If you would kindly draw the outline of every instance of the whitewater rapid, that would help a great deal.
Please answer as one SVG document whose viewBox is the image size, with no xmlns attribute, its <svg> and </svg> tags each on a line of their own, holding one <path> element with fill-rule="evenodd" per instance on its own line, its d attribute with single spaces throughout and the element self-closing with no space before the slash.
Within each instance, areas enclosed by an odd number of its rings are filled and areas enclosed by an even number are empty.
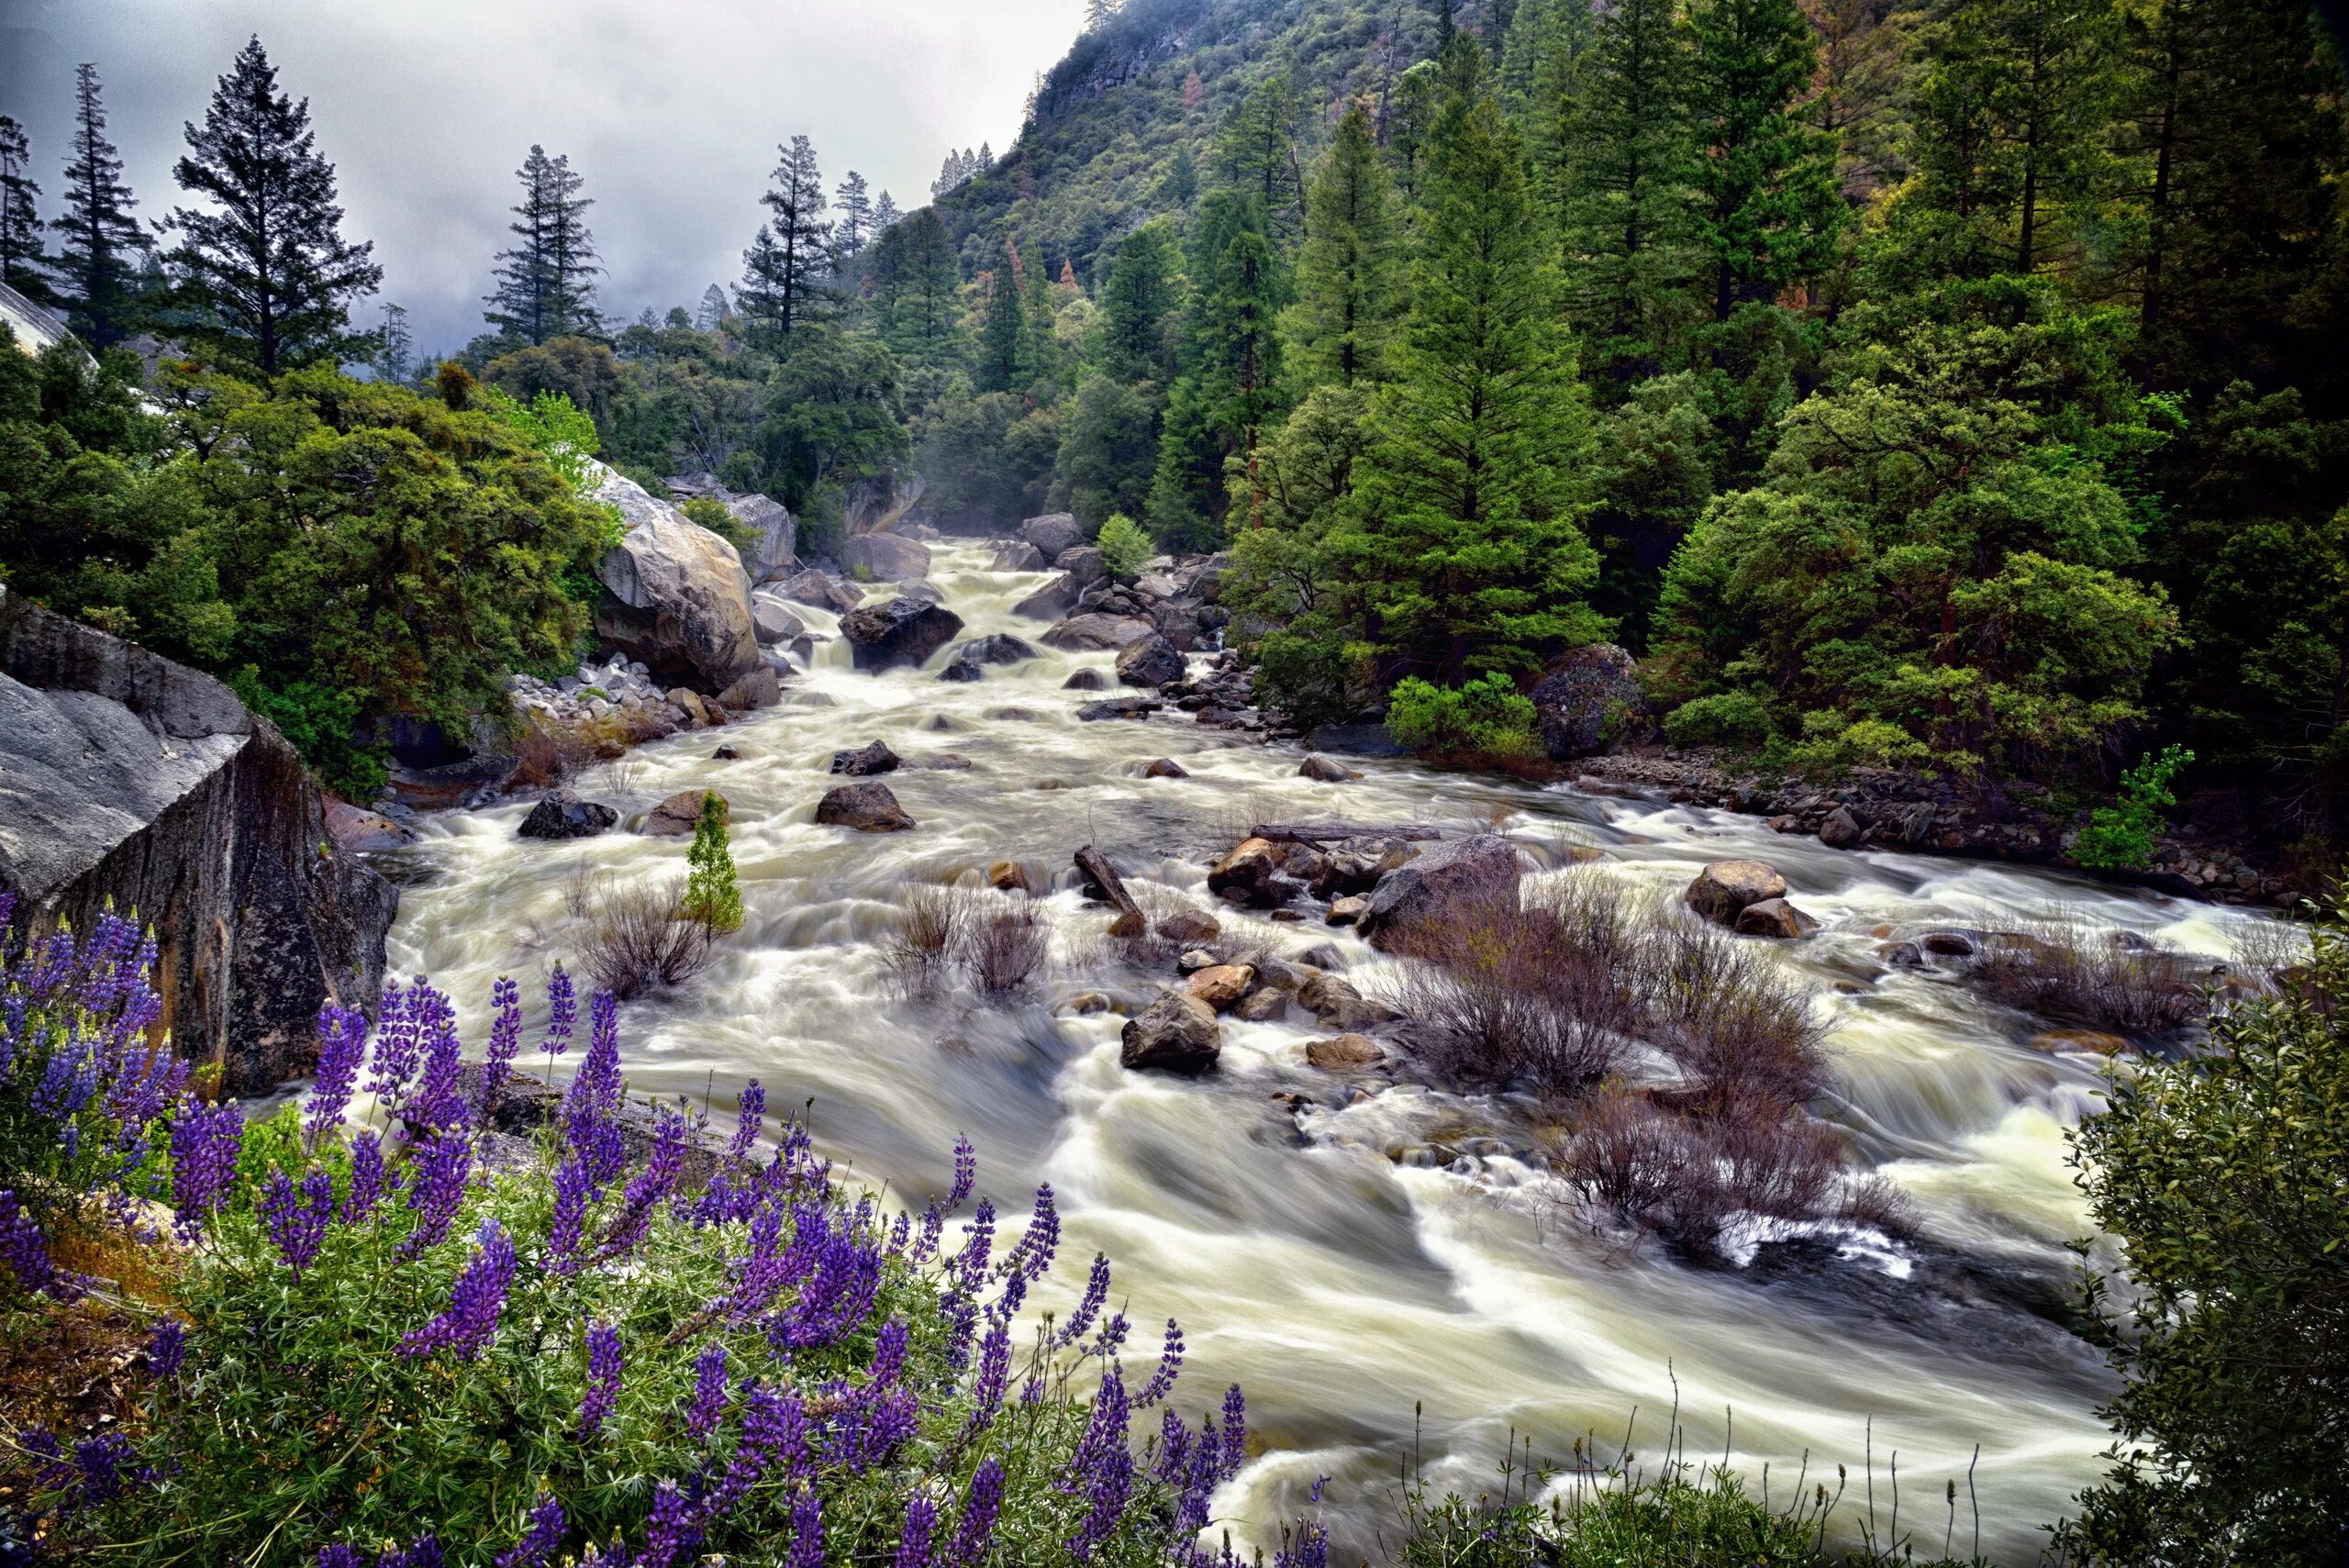
<svg viewBox="0 0 2349 1568">
<path fill-rule="evenodd" d="M 1689 1456 L 1729 1459 L 1782 1502 L 1808 1452 L 1809 1481 L 1851 1467 L 1841 1521 L 1864 1520 L 1862 1461 L 1873 1453 L 1879 1538 L 1888 1518 L 1888 1456 L 1898 1451 L 1905 1531 L 1939 1551 L 1947 1480 L 1958 1483 L 1957 1551 L 1970 1544 L 1969 1464 L 1986 1553 L 2021 1562 L 2099 1467 L 2107 1376 L 2089 1350 L 2020 1309 L 1938 1304 L 1899 1254 L 1858 1250 L 1826 1279 L 1692 1267 L 1577 1228 L 1538 1171 L 1509 1151 L 1439 1163 L 1429 1146 L 1484 1124 L 1483 1107 L 1408 1086 L 1364 1097 L 1302 1062 L 1313 1021 L 1227 1022 L 1220 1072 L 1198 1082 L 1121 1070 L 1118 1012 L 1060 1017 L 1053 1004 L 1096 990 L 1136 1009 L 1172 976 L 1120 969 L 1068 868 L 1079 844 L 1100 844 L 1130 882 L 1160 883 L 1281 955 L 1334 943 L 1350 981 L 1372 993 L 1388 964 L 1350 934 L 1223 909 L 1205 894 L 1207 863 L 1254 821 L 1324 817 L 1498 828 L 1557 862 L 1593 855 L 1605 874 L 1675 897 L 1705 860 L 1750 856 L 1776 865 L 1823 931 L 1772 951 L 1803 975 L 1825 1020 L 1835 1085 L 1823 1109 L 1916 1206 L 1924 1251 L 1976 1261 L 1985 1278 L 2059 1276 L 2087 1220 L 2064 1162 L 2064 1130 L 2095 1104 L 2096 1062 L 2029 1047 L 2036 1025 L 1983 1003 L 1947 975 L 1884 966 L 1875 928 L 1935 924 L 1997 929 L 2056 911 L 2224 958 L 2267 917 L 2114 888 L 2057 873 L 1898 854 L 1838 852 L 1738 817 L 1360 758 L 1361 781 L 1324 784 L 1296 776 L 1302 750 L 1202 728 L 1172 709 L 1147 721 L 1078 722 L 1068 673 L 1112 656 L 1052 651 L 962 685 L 923 671 L 858 673 L 833 639 L 771 710 L 721 730 L 684 733 L 581 776 L 578 793 L 633 813 L 676 791 L 707 785 L 727 795 L 748 923 L 689 984 L 623 1009 L 623 1051 L 635 1091 L 709 1099 L 723 1124 L 740 1079 L 763 1079 L 774 1107 L 804 1105 L 818 1145 L 857 1178 L 916 1204 L 944 1186 L 958 1130 L 979 1147 L 983 1189 L 1016 1217 L 1042 1181 L 1058 1194 L 1064 1233 L 1047 1297 L 1073 1300 L 1096 1250 L 1111 1256 L 1140 1373 L 1168 1316 L 1181 1319 L 1189 1354 L 1176 1402 L 1194 1415 L 1239 1380 L 1266 1450 L 1225 1497 L 1234 1540 L 1267 1546 L 1322 1475 L 1339 1560 L 1381 1559 L 1407 1455 L 1434 1486 L 1493 1491 L 1510 1432 L 1531 1437 L 1537 1460 L 1564 1461 L 1584 1434 L 1653 1470 L 1675 1407 Z M 495 976 L 522 978 L 526 998 L 565 948 L 566 902 L 579 877 L 681 876 L 685 842 L 621 832 L 553 845 L 517 838 L 525 802 L 424 818 L 392 945 L 393 966 L 450 990 L 478 1042 Z M 1053 922 L 1054 970 L 1013 1006 L 898 998 L 880 946 L 906 887 L 974 876 L 999 861 L 1023 862 Z M 813 825 L 831 753 L 879 739 L 909 762 L 951 751 L 968 770 L 903 768 L 885 779 L 919 828 L 875 836 Z M 933 581 L 974 636 L 1043 629 L 1009 613 L 1047 574 L 994 573 L 983 546 L 935 545 Z M 1190 778 L 1141 777 L 1163 755 Z"/>
</svg>

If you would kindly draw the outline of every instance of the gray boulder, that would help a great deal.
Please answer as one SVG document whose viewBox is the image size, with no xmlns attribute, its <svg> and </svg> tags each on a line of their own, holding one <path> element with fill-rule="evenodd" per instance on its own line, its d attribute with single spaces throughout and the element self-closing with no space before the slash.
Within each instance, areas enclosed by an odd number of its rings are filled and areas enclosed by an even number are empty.
<svg viewBox="0 0 2349 1568">
<path fill-rule="evenodd" d="M 1011 573 L 1039 572 L 1047 569 L 1048 560 L 1035 546 L 1023 539 L 999 547 L 992 560 L 990 567 L 995 571 Z"/>
<path fill-rule="evenodd" d="M 1010 634 L 997 633 L 966 642 L 958 651 L 958 657 L 985 664 L 1008 665 L 1039 657 L 1036 649 L 1023 639 Z"/>
<path fill-rule="evenodd" d="M 317 1013 L 323 1001 L 373 1011 L 384 971 L 384 934 L 397 908 L 397 889 L 332 840 L 326 800 L 295 751 L 218 681 L 47 610 L 0 586 L 0 890 L 16 895 L 15 925 L 39 932 L 63 922 L 87 932 L 108 904 L 154 929 L 163 1026 L 183 1055 L 224 1062 L 228 1093 L 256 1095 L 309 1070 L 314 1061 Z"/>
<path fill-rule="evenodd" d="M 905 812 L 886 784 L 870 781 L 858 784 L 838 786 L 829 791 L 819 802 L 814 820 L 819 825 L 833 825 L 870 833 L 911 830 L 918 824 Z"/>
<path fill-rule="evenodd" d="M 584 800 L 568 789 L 552 791 L 541 797 L 517 830 L 519 837 L 556 840 L 598 836 L 618 820 L 618 811 L 599 802 Z"/>
<path fill-rule="evenodd" d="M 763 495 L 738 495 L 729 494 L 719 497 L 738 524 L 755 536 L 754 542 L 745 548 L 745 563 L 754 582 L 768 582 L 791 572 L 796 566 L 796 519 L 783 505 Z"/>
<path fill-rule="evenodd" d="M 1054 559 L 1052 565 L 1065 575 L 1081 591 L 1108 581 L 1109 574 L 1103 553 L 1097 546 L 1081 545 L 1064 551 Z"/>
<path fill-rule="evenodd" d="M 985 668 L 964 653 L 960 653 L 939 673 L 938 680 L 947 683 L 968 684 L 983 681 L 985 677 Z"/>
<path fill-rule="evenodd" d="M 1194 1075 L 1214 1069 L 1220 1054 L 1220 1027 L 1210 1006 L 1188 993 L 1166 991 L 1143 1013 L 1126 1022 L 1121 1032 L 1120 1063 L 1129 1070 L 1161 1070 Z"/>
<path fill-rule="evenodd" d="M 733 546 L 606 466 L 596 464 L 594 498 L 617 506 L 629 523 L 620 543 L 607 553 L 597 566 L 603 590 L 595 618 L 596 633 L 606 644 L 647 665 L 658 678 L 710 693 L 721 691 L 760 664 L 748 576 Z"/>
<path fill-rule="evenodd" d="M 927 546 L 917 540 L 888 533 L 852 535 L 842 544 L 841 556 L 842 564 L 858 579 L 898 583 L 919 581 L 929 576 L 932 561 Z"/>
<path fill-rule="evenodd" d="M 808 568 L 790 576 L 777 590 L 785 598 L 815 607 L 833 609 L 833 582 L 821 569 Z"/>
<path fill-rule="evenodd" d="M 1064 573 L 1021 599 L 1012 606 L 1012 613 L 1029 618 L 1053 620 L 1063 615 L 1076 604 L 1077 587 Z"/>
<path fill-rule="evenodd" d="M 1139 639 L 1154 634 L 1150 622 L 1137 618 L 1091 613 L 1069 617 L 1047 630 L 1041 639 L 1051 646 L 1071 651 L 1097 651 L 1120 649 Z"/>
<path fill-rule="evenodd" d="M 1656 728 L 1653 712 L 1638 682 L 1636 662 L 1625 650 L 1611 644 L 1594 644 L 1568 651 L 1552 662 L 1528 694 L 1536 710 L 1537 725 L 1551 758 L 1563 761 L 1602 753 L 1622 744 L 1652 738 Z"/>
<path fill-rule="evenodd" d="M 1685 900 L 1698 914 L 1719 924 L 1733 926 L 1741 913 L 1750 906 L 1784 897 L 1789 889 L 1784 877 L 1767 863 L 1751 860 L 1728 860 L 1707 864 L 1685 892 Z"/>
<path fill-rule="evenodd" d="M 833 773 L 853 776 L 872 776 L 894 771 L 899 767 L 901 759 L 884 742 L 876 740 L 859 751 L 836 751 L 832 755 L 829 771 Z"/>
<path fill-rule="evenodd" d="M 805 625 L 783 600 L 767 594 L 762 594 L 754 597 L 752 605 L 754 633 L 761 645 L 771 646 L 785 644 L 806 632 Z"/>
<path fill-rule="evenodd" d="M 1501 837 L 1483 834 L 1435 845 L 1384 876 L 1374 890 L 1358 925 L 1380 951 L 1414 956 L 1431 956 L 1445 950 L 1450 938 L 1464 927 L 1477 903 L 1499 897 L 1515 898 L 1522 873 L 1517 850 Z"/>
<path fill-rule="evenodd" d="M 913 596 L 901 596 L 874 605 L 862 606 L 841 617 L 841 631 L 851 641 L 855 667 L 868 671 L 879 671 L 899 666 L 918 667 L 963 628 L 962 618 L 941 606 Z"/>
<path fill-rule="evenodd" d="M 1030 518 L 1023 523 L 1019 536 L 1049 561 L 1087 541 L 1083 530 L 1071 513 L 1054 513 Z"/>
<path fill-rule="evenodd" d="M 1115 665 L 1119 680 L 1125 684 L 1152 689 L 1181 679 L 1186 670 L 1183 655 L 1163 636 L 1152 632 L 1129 641 L 1119 653 Z"/>
<path fill-rule="evenodd" d="M 1107 677 L 1097 668 L 1088 666 L 1078 669 L 1071 673 L 1063 684 L 1063 689 L 1092 691 L 1106 690 L 1108 684 Z"/>
</svg>

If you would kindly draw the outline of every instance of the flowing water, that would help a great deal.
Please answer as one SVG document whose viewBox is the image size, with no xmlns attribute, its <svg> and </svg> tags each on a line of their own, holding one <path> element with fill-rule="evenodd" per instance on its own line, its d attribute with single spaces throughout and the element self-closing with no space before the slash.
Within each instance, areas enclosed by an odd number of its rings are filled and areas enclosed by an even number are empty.
<svg viewBox="0 0 2349 1568">
<path fill-rule="evenodd" d="M 924 672 L 856 673 L 834 639 L 774 709 L 722 731 L 680 735 L 580 778 L 580 793 L 629 809 L 705 784 L 728 795 L 748 923 L 688 984 L 623 1010 L 623 1048 L 634 1089 L 732 1102 L 729 1085 L 756 1075 L 778 1108 L 807 1102 L 818 1144 L 859 1178 L 918 1202 L 945 1186 L 957 1130 L 979 1147 L 983 1186 L 1012 1216 L 1041 1181 L 1059 1195 L 1065 1232 L 1047 1296 L 1073 1301 L 1093 1252 L 1108 1252 L 1145 1363 L 1165 1317 L 1180 1318 L 1190 1351 L 1177 1402 L 1194 1414 L 1238 1379 L 1267 1450 L 1224 1498 L 1236 1538 L 1268 1543 L 1321 1475 L 1343 1559 L 1379 1555 L 1406 1454 L 1434 1486 L 1491 1491 L 1512 1429 L 1550 1460 L 1587 1432 L 1653 1469 L 1675 1408 L 1688 1454 L 1728 1458 L 1783 1502 L 1808 1451 L 1810 1482 L 1847 1463 L 1852 1482 L 1838 1518 L 1865 1520 L 1870 1457 L 1879 1538 L 1890 1522 L 1890 1455 L 1898 1453 L 1903 1529 L 1937 1552 L 1953 1478 L 1961 1555 L 1979 1501 L 1984 1551 L 2019 1562 L 2097 1469 L 2105 1376 L 2092 1352 L 2020 1308 L 1952 1306 L 1913 1264 L 1920 1255 L 1973 1259 L 1984 1278 L 2058 1278 L 2085 1216 L 2064 1163 L 2064 1131 L 2094 1100 L 2094 1062 L 2030 1049 L 2031 1023 L 1983 1004 L 1948 975 L 1884 968 L 1872 928 L 1932 923 L 1998 929 L 2059 909 L 2188 950 L 2226 956 L 2264 917 L 2036 871 L 1896 854 L 1837 852 L 1736 817 L 1365 760 L 1359 782 L 1320 784 L 1296 776 L 1300 749 L 1210 731 L 1171 711 L 1145 722 L 1077 722 L 1065 676 L 1110 655 L 1052 651 L 960 685 Z M 1365 1096 L 1302 1062 L 1313 1020 L 1227 1024 L 1220 1073 L 1196 1082 L 1120 1069 L 1118 1013 L 1058 1017 L 1052 1004 L 1097 989 L 1136 1009 L 1167 979 L 1119 967 L 1067 867 L 1077 845 L 1100 843 L 1129 878 L 1207 906 L 1206 865 L 1252 821 L 1319 817 L 1499 828 L 1556 862 L 1595 851 L 1603 873 L 1674 897 L 1704 860 L 1748 855 L 1777 865 L 1824 931 L 1775 951 L 1807 978 L 1831 1029 L 1832 1116 L 1916 1206 L 1921 1242 L 1907 1250 L 1844 1237 L 1846 1262 L 1823 1273 L 1698 1268 L 1590 1233 L 1532 1164 L 1463 1135 L 1493 1129 L 1489 1106 L 1408 1086 Z M 518 805 L 429 818 L 392 945 L 394 965 L 450 989 L 477 1040 L 495 976 L 537 977 L 563 951 L 567 902 L 580 879 L 681 876 L 684 842 L 623 832 L 554 846 L 518 839 Z M 882 947 L 906 888 L 974 875 L 1005 859 L 1027 863 L 1054 927 L 1053 971 L 1013 1006 L 899 997 Z M 812 823 L 831 752 L 880 739 L 910 762 L 947 751 L 969 759 L 967 772 L 903 768 L 886 780 L 919 828 L 870 837 Z M 993 573 L 983 547 L 936 546 L 934 581 L 974 636 L 1041 630 L 1008 611 L 1046 575 Z M 1365 994 L 1391 969 L 1358 939 L 1216 908 L 1228 931 L 1289 956 L 1330 941 Z M 1188 780 L 1142 778 L 1156 756 L 1179 762 Z M 1438 1164 L 1442 1139 L 1492 1151 Z"/>
</svg>

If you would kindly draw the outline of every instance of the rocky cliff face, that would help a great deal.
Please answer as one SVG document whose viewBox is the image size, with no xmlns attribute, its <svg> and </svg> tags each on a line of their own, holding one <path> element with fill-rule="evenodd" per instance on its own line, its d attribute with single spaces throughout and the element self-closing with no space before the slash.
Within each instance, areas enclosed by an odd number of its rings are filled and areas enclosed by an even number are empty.
<svg viewBox="0 0 2349 1568">
<path fill-rule="evenodd" d="M 17 895 L 17 923 L 45 928 L 61 920 L 84 929 L 109 900 L 154 929 L 167 1027 L 184 1055 L 221 1062 L 231 1092 L 262 1093 L 312 1066 L 317 1010 L 326 998 L 373 1008 L 383 979 L 385 932 L 396 909 L 397 890 L 367 866 L 332 849 L 323 796 L 292 747 L 216 680 L 55 614 L 0 587 L 0 888 Z"/>
</svg>

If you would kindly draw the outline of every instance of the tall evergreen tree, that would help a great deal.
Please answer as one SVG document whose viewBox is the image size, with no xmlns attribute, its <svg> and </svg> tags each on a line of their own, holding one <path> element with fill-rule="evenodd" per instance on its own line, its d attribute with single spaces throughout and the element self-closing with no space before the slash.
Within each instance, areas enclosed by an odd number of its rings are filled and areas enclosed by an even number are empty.
<svg viewBox="0 0 2349 1568">
<path fill-rule="evenodd" d="M 1103 371 L 1122 381 L 1169 380 L 1173 366 L 1167 319 L 1178 303 L 1181 267 L 1170 221 L 1162 218 L 1146 223 L 1121 240 L 1112 254 L 1100 301 L 1099 358 Z"/>
<path fill-rule="evenodd" d="M 880 194 L 873 207 L 872 221 L 872 236 L 876 239 L 886 232 L 900 220 L 901 215 L 892 195 L 885 188 Z"/>
<path fill-rule="evenodd" d="M 1295 88 L 1286 73 L 1277 72 L 1257 83 L 1228 114 L 1219 134 L 1215 151 L 1216 173 L 1220 182 L 1255 195 L 1277 237 L 1294 232 L 1301 215 L 1295 140 L 1303 112 Z"/>
<path fill-rule="evenodd" d="M 693 319 L 694 329 L 711 333 L 719 328 L 728 310 L 728 303 L 724 291 L 719 284 L 713 283 L 706 291 Z"/>
<path fill-rule="evenodd" d="M 257 37 L 252 37 L 217 83 L 203 124 L 185 128 L 189 150 L 173 166 L 179 185 L 209 205 L 175 209 L 169 221 L 181 236 L 169 259 L 178 273 L 179 303 L 197 314 L 182 334 L 265 376 L 313 361 L 370 358 L 381 345 L 381 334 L 351 330 L 351 306 L 380 285 L 384 271 L 372 260 L 372 243 L 344 241 L 333 166 L 317 151 L 306 105 L 277 91 L 276 73 Z"/>
<path fill-rule="evenodd" d="M 988 279 L 985 314 L 974 370 L 974 384 L 979 392 L 1009 392 L 1022 385 L 1027 350 L 1027 328 L 1010 244 L 1007 239 L 1000 247 Z"/>
<path fill-rule="evenodd" d="M 591 200 L 578 195 L 584 179 L 569 168 L 567 155 L 549 158 L 541 145 L 533 144 L 517 174 L 524 189 L 521 202 L 512 209 L 517 220 L 508 228 L 520 243 L 499 254 L 495 284 L 484 318 L 505 333 L 539 345 L 558 335 L 596 331 L 598 326 L 592 280 L 600 271 L 584 214 Z"/>
<path fill-rule="evenodd" d="M 1580 80 L 1580 100 L 1570 111 L 1561 207 L 1568 317 L 1593 346 L 1593 373 L 1619 386 L 1660 368 L 1669 347 L 1687 324 L 1689 285 L 1697 265 L 1687 180 L 1693 156 L 1686 96 L 1691 65 L 1687 34 L 1675 19 L 1674 0 L 1621 0 L 1598 20 L 1597 39 Z"/>
<path fill-rule="evenodd" d="M 1120 0 L 1086 0 L 1085 28 L 1087 32 L 1097 30 L 1115 16 L 1120 7 Z"/>
<path fill-rule="evenodd" d="M 1597 576 L 1597 556 L 1579 526 L 1569 476 L 1589 447 L 1589 417 L 1555 314 L 1555 282 L 1527 188 L 1520 147 L 1497 106 L 1487 98 L 1473 106 L 1436 162 L 1407 322 L 1394 353 L 1394 379 L 1379 395 L 1367 450 L 1354 470 L 1356 516 L 1330 539 L 1365 595 L 1370 632 L 1397 672 L 1456 684 L 1476 674 L 1533 668 L 1547 647 L 1594 637 L 1602 627 L 1585 602 Z"/>
<path fill-rule="evenodd" d="M 1181 374 L 1171 390 L 1149 507 L 1152 530 L 1170 547 L 1208 543 L 1229 501 L 1225 463 L 1235 457 L 1251 471 L 1264 428 L 1280 414 L 1283 401 L 1278 317 L 1287 300 L 1287 278 L 1261 200 L 1254 189 L 1225 189 L 1210 194 L 1201 204 L 1189 269 L 1193 286 L 1185 326 Z"/>
<path fill-rule="evenodd" d="M 1581 72 L 1597 47 L 1597 21 L 1586 0 L 1523 0 L 1513 16 L 1500 63 L 1498 87 L 1504 107 L 1520 132 L 1534 175 L 1533 195 L 1538 207 L 1553 215 L 1565 188 L 1565 162 L 1572 145 L 1571 117 L 1582 100 Z"/>
<path fill-rule="evenodd" d="M 52 298 L 46 272 L 49 261 L 41 237 L 47 226 L 37 212 L 40 187 L 31 177 L 28 141 L 21 127 L 15 119 L 0 115 L 0 281 L 37 303 L 50 303 Z"/>
<path fill-rule="evenodd" d="M 841 255 L 852 257 L 861 252 L 875 232 L 874 212 L 865 178 L 858 172 L 851 171 L 837 189 L 838 204 L 841 216 L 838 227 L 838 244 Z"/>
<path fill-rule="evenodd" d="M 53 225 L 61 241 L 53 265 L 56 294 L 67 307 L 70 324 L 92 343 L 103 348 L 119 341 L 134 329 L 139 305 L 136 282 L 149 241 L 131 213 L 136 200 L 121 178 L 122 163 L 116 148 L 106 137 L 106 122 L 95 65 L 85 63 L 77 68 L 75 125 L 72 156 L 65 168 L 65 215 Z"/>
<path fill-rule="evenodd" d="M 952 239 L 933 207 L 923 207 L 903 218 L 883 232 L 873 263 L 874 322 L 885 341 L 901 359 L 936 367 L 953 356 L 960 330 L 958 295 L 961 277 Z"/>
<path fill-rule="evenodd" d="M 1348 109 L 1309 188 L 1307 236 L 1297 260 L 1297 301 L 1287 318 L 1291 366 L 1313 384 L 1350 384 L 1380 379 L 1400 296 L 1392 180 L 1377 154 L 1366 109 L 1358 103 Z"/>
<path fill-rule="evenodd" d="M 801 134 L 779 149 L 780 161 L 772 175 L 773 184 L 761 201 L 774 212 L 771 228 L 779 263 L 772 277 L 774 302 L 774 327 L 784 339 L 817 317 L 822 298 L 822 282 L 829 275 L 832 225 L 826 217 L 827 203 L 816 153 L 808 139 Z"/>
<path fill-rule="evenodd" d="M 1021 273 L 1022 316 L 1026 335 L 1022 349 L 1026 378 L 1030 384 L 1057 381 L 1060 355 L 1054 331 L 1056 313 L 1052 295 L 1052 283 L 1041 246 L 1023 257 L 1025 263 Z"/>
<path fill-rule="evenodd" d="M 388 302 L 384 307 L 384 323 L 380 331 L 380 344 L 373 362 L 377 379 L 392 384 L 406 384 L 415 372 L 413 339 L 405 306 Z"/>
<path fill-rule="evenodd" d="M 753 333 L 779 333 L 783 308 L 784 258 L 769 225 L 762 225 L 743 255 L 744 273 L 735 291 L 735 307 Z"/>
</svg>

